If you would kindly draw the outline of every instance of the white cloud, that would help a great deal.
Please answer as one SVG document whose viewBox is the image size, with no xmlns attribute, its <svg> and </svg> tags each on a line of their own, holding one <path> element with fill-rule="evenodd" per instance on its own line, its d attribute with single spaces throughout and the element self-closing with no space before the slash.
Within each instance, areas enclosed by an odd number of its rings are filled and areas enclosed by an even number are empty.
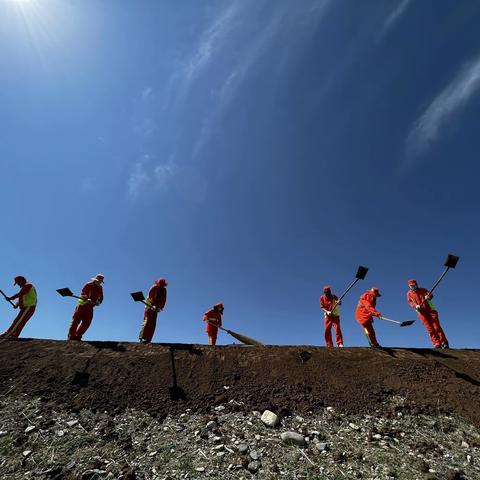
<svg viewBox="0 0 480 480">
<path fill-rule="evenodd" d="M 130 197 L 135 197 L 139 196 L 142 191 L 148 186 L 151 180 L 145 168 L 145 164 L 141 162 L 135 163 L 133 171 L 130 176 L 128 182 L 128 192 Z"/>
<path fill-rule="evenodd" d="M 131 198 L 136 198 L 143 194 L 156 189 L 164 190 L 169 184 L 174 176 L 177 172 L 177 166 L 174 161 L 174 157 L 172 155 L 167 163 L 157 163 L 155 155 L 146 153 L 134 165 L 128 181 L 128 193 Z"/>
<path fill-rule="evenodd" d="M 408 8 L 412 4 L 412 0 L 403 0 L 391 14 L 387 18 L 384 23 L 382 31 L 382 36 L 395 25 L 399 20 L 401 16 L 405 14 Z"/>
<path fill-rule="evenodd" d="M 145 100 L 152 94 L 153 90 L 153 88 L 151 87 L 146 87 L 142 92 L 142 99 Z"/>
<path fill-rule="evenodd" d="M 283 53 L 287 55 L 287 50 L 296 51 L 301 43 L 311 41 L 311 35 L 317 28 L 332 3 L 332 0 L 317 0 L 309 5 L 285 2 L 281 8 L 275 9 L 273 14 L 268 21 L 262 24 L 258 32 L 251 35 L 248 40 L 242 39 L 240 46 L 235 47 L 235 55 L 232 59 L 231 68 L 224 73 L 224 78 L 214 96 L 212 104 L 208 114 L 203 119 L 192 153 L 194 159 L 208 142 L 215 131 L 215 126 L 221 117 L 233 102 L 240 87 L 245 80 L 279 39 L 279 36 L 290 30 L 297 32 L 289 40 L 289 46 L 285 48 Z M 244 17 L 238 18 L 242 12 L 236 8 L 229 11 L 229 15 L 223 15 L 221 22 L 215 20 L 214 25 L 223 24 L 222 33 L 230 32 L 235 24 L 249 23 L 249 16 L 253 15 L 252 10 L 244 9 Z M 218 35 L 215 38 L 218 44 L 215 49 L 216 54 L 222 53 L 221 47 L 227 47 L 232 48 L 231 42 L 227 45 L 225 40 L 221 46 L 219 41 L 222 36 Z M 209 50 L 208 58 L 213 65 L 214 60 L 213 52 Z M 216 31 L 217 28 L 209 27 L 208 32 Z M 272 89 L 275 79 L 272 73 Z M 205 37 L 210 38 L 211 34 Z"/>
<path fill-rule="evenodd" d="M 225 38 L 232 28 L 233 21 L 239 9 L 240 2 L 233 2 L 219 15 L 205 31 L 202 35 L 198 49 L 193 54 L 187 62 L 185 66 L 185 77 L 187 85 L 192 81 L 209 62 L 218 49 L 222 46 Z"/>
<path fill-rule="evenodd" d="M 442 131 L 453 119 L 477 92 L 480 87 L 480 56 L 472 62 L 462 68 L 453 80 L 433 101 L 423 113 L 415 122 L 406 140 L 406 165 L 411 164 L 414 159 L 424 154 L 429 148 L 433 144 L 439 139 Z"/>
</svg>

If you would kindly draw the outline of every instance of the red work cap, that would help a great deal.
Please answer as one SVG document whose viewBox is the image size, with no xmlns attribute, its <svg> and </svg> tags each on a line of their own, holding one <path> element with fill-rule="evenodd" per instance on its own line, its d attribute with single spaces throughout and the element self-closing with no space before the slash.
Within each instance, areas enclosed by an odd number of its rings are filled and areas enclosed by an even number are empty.
<svg viewBox="0 0 480 480">
<path fill-rule="evenodd" d="M 94 281 L 98 281 L 96 282 L 104 283 L 104 275 L 100 274 L 97 274 L 96 276 L 91 279 Z"/>
<path fill-rule="evenodd" d="M 165 278 L 161 278 L 155 281 L 155 285 L 164 287 L 169 285 Z"/>
<path fill-rule="evenodd" d="M 324 292 L 329 292 L 331 291 L 331 287 L 327 285 L 328 286 L 324 286 L 323 289 Z"/>
<path fill-rule="evenodd" d="M 377 287 L 373 287 L 372 286 L 371 291 L 376 297 L 381 297 L 382 295 L 380 293 L 378 288 Z"/>
<path fill-rule="evenodd" d="M 18 285 L 25 284 L 26 282 L 26 278 L 22 276 L 16 276 L 14 279 L 14 285 Z"/>
<path fill-rule="evenodd" d="M 415 279 L 412 279 L 408 280 L 408 285 L 417 285 L 417 281 Z"/>
<path fill-rule="evenodd" d="M 224 306 L 223 303 L 216 303 L 218 304 L 214 305 L 214 308 L 218 310 L 224 310 Z"/>
</svg>

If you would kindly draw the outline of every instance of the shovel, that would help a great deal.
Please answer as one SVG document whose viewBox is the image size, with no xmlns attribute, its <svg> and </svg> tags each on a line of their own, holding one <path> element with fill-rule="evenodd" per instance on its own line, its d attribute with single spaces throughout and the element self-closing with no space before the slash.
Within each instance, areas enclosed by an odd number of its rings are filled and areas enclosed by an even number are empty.
<svg viewBox="0 0 480 480">
<path fill-rule="evenodd" d="M 16 308 L 16 305 L 10 300 L 9 299 L 6 295 L 2 290 L 0 290 L 0 294 L 4 297 L 7 302 L 11 304 L 13 308 Z"/>
<path fill-rule="evenodd" d="M 447 267 L 429 292 L 431 295 L 433 292 L 446 275 L 450 268 L 454 269 L 458 263 L 459 257 L 454 255 L 449 254 L 444 264 Z M 426 300 L 427 299 L 424 299 L 419 306 L 422 307 Z"/>
<path fill-rule="evenodd" d="M 416 320 L 399 321 L 387 318 L 387 317 L 380 316 L 379 318 L 385 321 L 386 321 L 397 324 L 398 325 L 401 327 L 409 326 L 413 324 L 415 321 Z"/>
<path fill-rule="evenodd" d="M 213 326 L 217 326 L 220 330 L 224 331 L 236 339 L 243 343 L 247 345 L 257 346 L 261 346 L 264 345 L 263 343 L 251 338 L 230 330 L 224 328 L 220 326 L 216 325 L 211 322 L 207 322 Z"/>
<path fill-rule="evenodd" d="M 365 278 L 368 271 L 368 268 L 363 266 L 359 266 L 354 280 L 337 300 L 336 300 L 332 306 L 331 311 L 332 311 L 338 306 L 341 301 L 345 296 L 353 287 L 359 280 L 363 280 Z"/>
<path fill-rule="evenodd" d="M 71 290 L 68 288 L 62 288 L 55 290 L 63 297 L 72 297 L 74 298 L 81 299 L 81 297 L 73 294 Z"/>
</svg>

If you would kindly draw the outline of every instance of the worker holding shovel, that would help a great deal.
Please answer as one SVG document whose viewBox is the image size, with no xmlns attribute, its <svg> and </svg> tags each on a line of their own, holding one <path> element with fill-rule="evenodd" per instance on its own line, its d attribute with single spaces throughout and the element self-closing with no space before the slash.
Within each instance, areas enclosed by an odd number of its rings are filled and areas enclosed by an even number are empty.
<svg viewBox="0 0 480 480">
<path fill-rule="evenodd" d="M 72 340 L 81 341 L 83 336 L 89 327 L 93 319 L 94 307 L 100 305 L 103 301 L 103 289 L 102 285 L 104 281 L 104 275 L 98 274 L 84 285 L 81 292 L 76 309 L 75 309 L 68 334 L 68 340 Z"/>
<path fill-rule="evenodd" d="M 37 296 L 35 287 L 31 283 L 27 282 L 26 278 L 22 276 L 18 276 L 14 278 L 14 285 L 18 285 L 20 287 L 20 291 L 16 294 L 10 297 L 5 297 L 5 299 L 11 303 L 13 300 L 18 299 L 18 303 L 14 304 L 14 308 L 19 308 L 19 312 L 8 329 L 0 336 L 4 338 L 12 337 L 17 338 L 28 321 L 32 317 L 35 312 L 37 301 Z"/>
<path fill-rule="evenodd" d="M 378 288 L 374 287 L 361 296 L 355 313 L 356 319 L 362 327 L 369 343 L 370 347 L 381 348 L 377 340 L 373 326 L 373 317 L 381 317 L 381 313 L 376 310 L 376 299 L 382 296 L 381 295 Z"/>
<path fill-rule="evenodd" d="M 206 330 L 208 337 L 208 341 L 209 345 L 216 345 L 217 336 L 218 328 L 222 326 L 222 316 L 224 312 L 224 306 L 222 303 L 218 303 L 210 310 L 204 314 L 204 321 L 208 323 L 206 325 Z"/>
<path fill-rule="evenodd" d="M 155 331 L 158 312 L 163 310 L 165 306 L 167 297 L 167 292 L 166 287 L 169 285 L 165 278 L 161 278 L 156 281 L 149 291 L 148 297 L 145 301 L 144 319 L 142 328 L 139 334 L 139 340 L 143 343 L 150 343 L 153 337 Z"/>
<path fill-rule="evenodd" d="M 449 348 L 449 344 L 447 339 L 440 324 L 437 311 L 431 300 L 433 296 L 427 289 L 419 287 L 416 280 L 412 279 L 408 281 L 409 290 L 407 293 L 407 300 L 410 306 L 416 310 L 419 318 L 425 327 L 430 336 L 430 338 L 434 348 Z"/>
<path fill-rule="evenodd" d="M 336 336 L 336 343 L 338 347 L 343 347 L 343 338 L 340 323 L 339 309 L 338 307 L 341 303 L 336 295 L 332 294 L 330 286 L 325 286 L 323 290 L 324 294 L 320 298 L 320 306 L 324 313 L 324 322 L 326 347 L 333 348 L 332 333 L 332 326 L 334 327 Z"/>
</svg>

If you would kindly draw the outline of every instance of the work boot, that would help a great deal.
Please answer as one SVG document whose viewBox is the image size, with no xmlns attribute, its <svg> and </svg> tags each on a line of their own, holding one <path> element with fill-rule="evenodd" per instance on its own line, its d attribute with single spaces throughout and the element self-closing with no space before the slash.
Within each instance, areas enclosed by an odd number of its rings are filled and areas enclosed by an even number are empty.
<svg viewBox="0 0 480 480">
<path fill-rule="evenodd" d="M 344 348 L 344 345 L 343 344 L 339 344 L 338 347 L 340 348 Z"/>
<path fill-rule="evenodd" d="M 449 345 L 448 342 L 446 342 L 442 344 L 441 347 L 443 349 L 449 349 Z"/>
<path fill-rule="evenodd" d="M 443 348 L 442 345 L 435 345 L 434 344 L 433 349 L 442 349 Z"/>
<path fill-rule="evenodd" d="M 146 344 L 150 343 L 147 339 L 141 338 L 139 340 L 141 343 Z"/>
</svg>

